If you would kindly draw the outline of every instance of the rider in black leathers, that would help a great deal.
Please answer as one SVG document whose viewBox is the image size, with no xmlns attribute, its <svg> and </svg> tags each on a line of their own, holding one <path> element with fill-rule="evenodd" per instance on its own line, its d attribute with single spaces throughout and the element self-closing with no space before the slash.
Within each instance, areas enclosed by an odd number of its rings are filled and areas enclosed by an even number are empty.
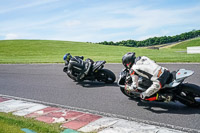
<svg viewBox="0 0 200 133">
<path fill-rule="evenodd" d="M 71 53 L 68 53 L 64 55 L 63 59 L 65 62 L 65 66 L 67 66 L 63 69 L 64 73 L 65 71 L 69 77 L 76 81 L 82 81 L 85 76 L 89 73 L 91 66 L 93 62 L 91 59 L 86 59 L 86 61 L 83 61 L 84 57 L 82 56 L 75 56 L 73 57 L 69 54 Z"/>
</svg>

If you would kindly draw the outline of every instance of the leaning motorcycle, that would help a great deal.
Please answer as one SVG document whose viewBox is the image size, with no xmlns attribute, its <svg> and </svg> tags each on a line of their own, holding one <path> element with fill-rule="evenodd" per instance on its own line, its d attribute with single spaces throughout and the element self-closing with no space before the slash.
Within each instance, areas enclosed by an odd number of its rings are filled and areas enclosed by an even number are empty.
<svg viewBox="0 0 200 133">
<path fill-rule="evenodd" d="M 114 73 L 110 70 L 106 69 L 102 69 L 104 68 L 104 63 L 105 65 L 106 61 L 98 61 L 94 62 L 91 59 L 89 60 L 93 62 L 91 66 L 89 73 L 82 79 L 82 81 L 86 80 L 95 81 L 103 82 L 109 84 L 113 83 L 114 82 L 116 78 Z M 67 72 L 68 66 L 65 66 L 63 70 L 65 72 Z M 75 71 L 74 75 L 76 76 L 80 75 L 78 74 L 80 73 Z M 74 80 L 73 78 L 72 78 L 68 75 L 70 78 Z"/>
<path fill-rule="evenodd" d="M 174 97 L 172 97 L 171 101 L 175 102 L 176 101 L 182 102 L 181 103 L 191 107 L 200 107 L 200 87 L 196 85 L 188 83 L 183 83 L 183 82 L 186 78 L 191 76 L 194 72 L 190 70 L 181 69 L 176 72 L 175 71 L 171 73 L 170 72 L 170 76 L 167 82 L 164 86 L 158 93 L 163 94 L 170 94 Z M 132 92 L 128 92 L 125 90 L 125 86 L 127 82 L 127 80 L 130 80 L 130 75 L 128 70 L 126 69 L 124 69 L 120 72 L 119 77 L 117 83 L 120 88 L 121 92 L 125 95 L 133 99 L 135 99 L 140 98 L 140 94 L 146 90 L 152 83 L 151 81 L 142 77 L 139 77 L 138 84 L 138 88 Z M 156 100 L 159 102 L 164 102 L 164 100 Z M 129 83 L 133 81 L 128 81 Z"/>
</svg>

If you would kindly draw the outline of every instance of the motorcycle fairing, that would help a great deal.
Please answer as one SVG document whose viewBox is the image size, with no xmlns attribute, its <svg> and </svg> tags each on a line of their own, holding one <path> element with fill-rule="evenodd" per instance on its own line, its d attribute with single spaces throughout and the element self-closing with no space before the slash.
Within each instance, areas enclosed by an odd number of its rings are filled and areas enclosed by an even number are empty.
<svg viewBox="0 0 200 133">
<path fill-rule="evenodd" d="M 194 73 L 194 71 L 182 69 L 180 69 L 176 74 L 176 80 L 183 79 L 184 79 L 190 76 Z"/>
<path fill-rule="evenodd" d="M 194 71 L 182 69 L 178 70 L 176 73 L 176 77 L 174 81 L 170 83 L 165 85 L 164 87 L 172 88 L 177 86 L 184 81 L 184 79 L 190 76 L 194 73 Z"/>
<path fill-rule="evenodd" d="M 107 61 L 98 61 L 94 63 L 93 66 L 92 71 L 94 72 L 102 68 L 103 68 L 103 64 L 107 63 L 105 62 Z"/>
</svg>

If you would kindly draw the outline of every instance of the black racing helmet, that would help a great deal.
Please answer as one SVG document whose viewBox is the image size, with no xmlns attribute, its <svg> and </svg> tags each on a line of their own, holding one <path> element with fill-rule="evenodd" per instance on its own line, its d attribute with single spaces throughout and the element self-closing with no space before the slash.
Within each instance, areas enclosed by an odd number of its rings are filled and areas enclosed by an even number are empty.
<svg viewBox="0 0 200 133">
<path fill-rule="evenodd" d="M 130 69 L 135 62 L 135 57 L 136 59 L 135 54 L 134 52 L 129 52 L 125 54 L 122 58 L 122 63 L 126 68 Z"/>
</svg>

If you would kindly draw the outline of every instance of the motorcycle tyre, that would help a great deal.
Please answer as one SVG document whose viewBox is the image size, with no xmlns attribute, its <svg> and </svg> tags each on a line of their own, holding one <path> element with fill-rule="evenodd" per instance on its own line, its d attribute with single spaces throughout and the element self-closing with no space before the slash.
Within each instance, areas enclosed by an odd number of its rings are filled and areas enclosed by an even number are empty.
<svg viewBox="0 0 200 133">
<path fill-rule="evenodd" d="M 182 92 L 188 96 L 186 97 L 188 97 L 192 100 L 194 100 L 194 102 L 192 103 L 182 99 L 179 99 L 178 101 L 190 107 L 194 107 L 195 108 L 200 107 L 200 100 L 199 98 L 199 101 L 196 101 L 195 98 L 196 97 L 200 98 L 200 92 L 200 87 L 196 85 L 192 84 L 182 84 L 181 87 L 181 92 Z"/>
<path fill-rule="evenodd" d="M 122 87 L 120 87 L 121 92 L 126 96 L 130 98 L 135 100 L 139 100 L 141 98 L 139 97 L 138 97 L 132 94 L 126 92 L 124 88 Z"/>
<path fill-rule="evenodd" d="M 110 84 L 114 82 L 116 79 L 116 78 L 115 74 L 111 71 L 107 69 L 102 69 L 98 71 L 97 76 L 97 80 L 101 82 L 101 81 L 107 83 L 105 84 Z"/>
</svg>

